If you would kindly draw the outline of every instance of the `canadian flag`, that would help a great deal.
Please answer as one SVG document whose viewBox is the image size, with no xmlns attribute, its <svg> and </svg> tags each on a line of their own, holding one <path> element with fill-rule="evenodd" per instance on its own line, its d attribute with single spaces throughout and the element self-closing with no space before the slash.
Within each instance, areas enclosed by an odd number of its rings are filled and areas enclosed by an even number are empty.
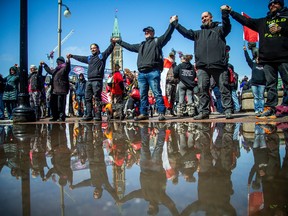
<svg viewBox="0 0 288 216">
<path fill-rule="evenodd" d="M 243 26 L 243 39 L 247 41 L 248 42 L 258 42 L 259 37 L 258 32 L 255 31 L 245 26 Z M 245 17 L 250 18 L 248 15 L 243 12 L 242 11 L 242 15 Z"/>
</svg>

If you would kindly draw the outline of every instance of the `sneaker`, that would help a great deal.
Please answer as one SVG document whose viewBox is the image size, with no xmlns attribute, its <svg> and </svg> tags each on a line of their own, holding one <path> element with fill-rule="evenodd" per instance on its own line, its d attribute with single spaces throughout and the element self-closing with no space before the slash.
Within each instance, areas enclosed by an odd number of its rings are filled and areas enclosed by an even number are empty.
<svg viewBox="0 0 288 216">
<path fill-rule="evenodd" d="M 203 113 L 199 113 L 198 115 L 194 116 L 194 118 L 192 119 L 196 120 L 209 119 L 209 114 Z"/>
<path fill-rule="evenodd" d="M 267 107 L 261 114 L 256 116 L 257 119 L 274 119 L 278 118 L 276 116 L 276 112 L 274 108 L 272 107 Z"/>
<path fill-rule="evenodd" d="M 135 121 L 144 120 L 148 120 L 149 118 L 149 116 L 147 115 L 140 114 L 140 115 L 135 117 L 134 119 Z"/>
<path fill-rule="evenodd" d="M 158 117 L 158 120 L 161 121 L 162 121 L 166 120 L 165 116 L 163 115 L 165 114 L 160 113 Z"/>
<path fill-rule="evenodd" d="M 231 112 L 227 112 L 226 114 L 225 112 L 225 118 L 228 119 L 233 119 L 232 113 Z"/>
<path fill-rule="evenodd" d="M 81 119 L 84 121 L 90 121 L 94 118 L 91 116 L 85 116 L 85 117 Z"/>
</svg>

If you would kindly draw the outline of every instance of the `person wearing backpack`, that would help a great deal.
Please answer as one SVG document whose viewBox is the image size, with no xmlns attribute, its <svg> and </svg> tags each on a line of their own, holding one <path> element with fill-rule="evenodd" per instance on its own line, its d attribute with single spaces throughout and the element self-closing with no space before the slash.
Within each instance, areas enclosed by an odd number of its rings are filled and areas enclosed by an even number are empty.
<svg viewBox="0 0 288 216">
<path fill-rule="evenodd" d="M 86 86 L 85 93 L 86 107 L 87 115 L 81 120 L 88 121 L 93 120 L 92 109 L 93 111 L 93 103 L 92 101 L 94 96 L 96 107 L 96 112 L 94 118 L 95 121 L 102 121 L 102 115 L 101 117 L 102 107 L 102 101 L 101 94 L 103 87 L 104 70 L 105 70 L 106 61 L 109 56 L 113 51 L 115 44 L 115 40 L 114 42 L 112 38 L 111 43 L 108 47 L 104 52 L 100 52 L 100 49 L 97 43 L 92 43 L 90 46 L 91 54 L 93 55 L 87 56 L 83 56 L 71 54 L 67 55 L 80 62 L 88 64 L 88 73 L 87 71 L 88 79 Z"/>
<path fill-rule="evenodd" d="M 130 44 L 125 42 L 118 38 L 115 38 L 118 44 L 128 50 L 133 52 L 138 53 L 137 65 L 139 73 L 138 77 L 138 81 L 140 93 L 140 115 L 134 118 L 135 121 L 144 120 L 149 119 L 148 108 L 149 108 L 148 95 L 149 87 L 150 87 L 155 97 L 158 111 L 159 114 L 158 119 L 160 121 L 166 120 L 164 115 L 166 110 L 164 103 L 160 86 L 160 75 L 163 68 L 163 58 L 162 49 L 168 42 L 171 38 L 174 28 L 171 23 L 175 20 L 170 19 L 170 24 L 168 28 L 164 34 L 159 37 L 155 37 L 155 31 L 153 27 L 149 26 L 143 29 L 145 36 L 145 41 L 137 44 Z"/>
<path fill-rule="evenodd" d="M 234 70 L 234 66 L 232 64 L 228 63 L 229 78 L 229 82 L 231 90 L 231 94 L 233 102 L 233 112 L 236 113 L 240 112 L 240 106 L 237 94 L 238 84 L 238 75 Z"/>
</svg>

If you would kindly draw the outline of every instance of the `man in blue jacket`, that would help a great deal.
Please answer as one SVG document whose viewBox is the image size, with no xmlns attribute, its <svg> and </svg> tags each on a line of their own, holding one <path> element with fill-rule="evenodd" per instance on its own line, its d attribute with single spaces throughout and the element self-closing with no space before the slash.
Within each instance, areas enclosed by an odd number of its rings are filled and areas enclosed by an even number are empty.
<svg viewBox="0 0 288 216">
<path fill-rule="evenodd" d="M 226 53 L 226 42 L 225 37 L 231 32 L 231 26 L 229 18 L 229 13 L 223 9 L 227 6 L 221 6 L 222 16 L 222 26 L 219 26 L 219 22 L 212 22 L 213 18 L 211 12 L 203 12 L 201 17 L 202 21 L 201 30 L 188 30 L 177 22 L 172 23 L 178 31 L 181 34 L 188 39 L 194 41 L 194 49 L 197 73 L 199 92 L 199 114 L 193 118 L 196 120 L 208 119 L 210 112 L 210 97 L 209 93 L 210 83 L 210 77 L 214 78 L 216 85 L 220 88 L 222 104 L 224 109 L 226 119 L 231 119 L 233 107 L 230 88 L 229 84 L 228 61 Z M 178 16 L 174 15 L 173 17 L 178 20 Z"/>
<path fill-rule="evenodd" d="M 86 84 L 85 95 L 87 115 L 82 119 L 85 121 L 90 121 L 93 119 L 92 112 L 93 102 L 92 104 L 93 95 L 95 100 L 96 106 L 96 111 L 95 115 L 94 120 L 98 121 L 102 121 L 102 115 L 101 117 L 102 107 L 102 103 L 101 94 L 103 86 L 104 71 L 107 59 L 114 49 L 115 43 L 112 39 L 111 43 L 105 51 L 101 53 L 99 47 L 96 43 L 91 43 L 90 48 L 92 55 L 88 56 L 83 56 L 67 54 L 72 58 L 83 63 L 88 64 L 88 80 Z"/>
<path fill-rule="evenodd" d="M 263 64 L 266 81 L 267 101 L 266 99 L 264 111 L 261 115 L 257 116 L 257 118 L 264 119 L 276 119 L 276 107 L 278 103 L 278 94 L 277 90 L 278 78 L 278 70 L 282 79 L 284 87 L 284 92 L 288 93 L 288 9 L 284 5 L 284 0 L 269 0 L 268 5 L 269 10 L 266 17 L 255 19 L 251 18 L 247 18 L 232 10 L 228 5 L 227 8 L 232 18 L 241 24 L 259 33 L 259 64 Z M 283 101 L 285 105 L 288 106 L 288 102 Z"/>
</svg>

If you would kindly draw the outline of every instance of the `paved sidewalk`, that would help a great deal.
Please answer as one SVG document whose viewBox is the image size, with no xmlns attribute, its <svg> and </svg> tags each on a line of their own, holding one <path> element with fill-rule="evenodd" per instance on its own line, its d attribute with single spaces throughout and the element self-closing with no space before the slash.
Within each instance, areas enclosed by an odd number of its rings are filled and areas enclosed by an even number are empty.
<svg viewBox="0 0 288 216">
<path fill-rule="evenodd" d="M 233 114 L 234 119 L 228 119 L 230 120 L 225 119 L 225 115 L 219 115 L 211 114 L 209 119 L 201 120 L 194 120 L 194 119 L 190 117 L 180 118 L 169 115 L 166 115 L 166 122 L 229 122 L 233 123 L 234 122 L 244 122 L 242 123 L 249 122 L 288 122 L 288 116 L 280 117 L 276 119 L 260 119 L 262 120 L 257 119 L 254 113 L 255 112 L 244 112 L 246 113 L 241 113 Z M 47 124 L 48 123 L 55 124 L 64 123 L 62 122 L 49 122 L 50 118 L 46 118 L 36 122 L 20 122 L 16 124 L 43 124 L 43 123 Z M 65 123 L 83 122 L 80 117 L 67 117 Z M 156 117 L 150 118 L 146 120 L 140 122 L 158 122 L 158 116 L 154 116 Z M 13 121 L 9 120 L 2 120 L 4 121 L 0 121 L 0 124 L 13 124 Z M 132 119 L 125 119 L 121 122 L 134 122 L 134 120 Z M 105 117 L 104 116 L 102 122 L 107 122 L 107 118 Z M 93 120 L 91 121 L 86 121 L 86 123 L 94 123 L 95 121 Z M 121 121 L 119 120 L 111 120 L 112 122 L 115 121 Z"/>
</svg>

